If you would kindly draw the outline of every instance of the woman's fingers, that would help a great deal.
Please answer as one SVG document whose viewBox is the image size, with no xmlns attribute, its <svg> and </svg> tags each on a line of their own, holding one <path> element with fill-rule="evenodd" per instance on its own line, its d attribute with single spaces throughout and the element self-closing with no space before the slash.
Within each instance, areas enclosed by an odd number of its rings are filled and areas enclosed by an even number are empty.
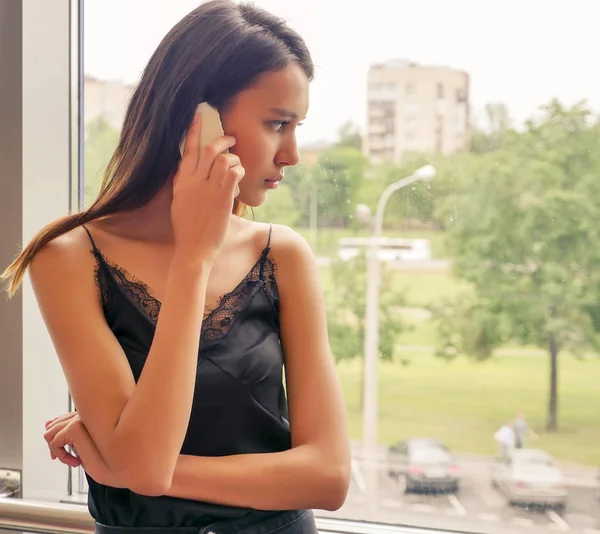
<svg viewBox="0 0 600 534">
<path fill-rule="evenodd" d="M 72 443 L 68 443 L 68 428 L 77 414 L 77 412 L 70 412 L 46 422 L 46 431 L 43 437 L 48 444 L 50 451 L 51 459 L 58 459 L 62 462 L 73 467 L 78 467 L 81 463 L 79 458 L 67 451 L 66 446 L 72 446 Z"/>
<path fill-rule="evenodd" d="M 78 467 L 81 463 L 79 458 L 67 451 L 67 446 L 73 446 L 72 440 L 69 434 L 69 427 L 68 424 L 57 432 L 49 443 L 50 451 L 53 458 L 57 459 L 61 462 L 72 467 Z"/>
<path fill-rule="evenodd" d="M 46 422 L 45 425 L 46 431 L 52 425 L 66 420 L 70 420 L 77 415 L 77 411 L 72 411 L 74 412 L 69 412 Z"/>
</svg>

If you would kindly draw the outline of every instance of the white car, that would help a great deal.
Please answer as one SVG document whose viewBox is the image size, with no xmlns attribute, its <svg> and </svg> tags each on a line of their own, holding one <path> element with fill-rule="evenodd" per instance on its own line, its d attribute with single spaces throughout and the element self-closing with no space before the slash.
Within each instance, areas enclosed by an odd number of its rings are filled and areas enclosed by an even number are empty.
<svg viewBox="0 0 600 534">
<path fill-rule="evenodd" d="M 568 488 L 561 472 L 550 455 L 542 450 L 532 449 L 513 449 L 507 455 L 496 459 L 492 469 L 492 485 L 505 495 L 510 504 L 537 504 L 562 509 L 566 506 L 568 495 Z"/>
</svg>

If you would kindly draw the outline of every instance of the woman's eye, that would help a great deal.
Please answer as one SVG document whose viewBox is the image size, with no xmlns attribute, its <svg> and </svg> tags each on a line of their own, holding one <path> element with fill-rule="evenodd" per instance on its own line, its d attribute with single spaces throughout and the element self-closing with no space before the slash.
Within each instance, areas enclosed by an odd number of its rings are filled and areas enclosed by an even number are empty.
<svg viewBox="0 0 600 534">
<path fill-rule="evenodd" d="M 283 128 L 289 124 L 290 124 L 290 121 L 282 120 L 277 120 L 273 121 L 268 122 L 275 132 L 280 133 Z M 299 122 L 297 126 L 301 126 L 304 124 Z"/>
<path fill-rule="evenodd" d="M 280 132 L 283 128 L 285 125 L 289 123 L 289 121 L 277 120 L 275 120 L 270 123 L 272 127 L 276 132 Z"/>
</svg>

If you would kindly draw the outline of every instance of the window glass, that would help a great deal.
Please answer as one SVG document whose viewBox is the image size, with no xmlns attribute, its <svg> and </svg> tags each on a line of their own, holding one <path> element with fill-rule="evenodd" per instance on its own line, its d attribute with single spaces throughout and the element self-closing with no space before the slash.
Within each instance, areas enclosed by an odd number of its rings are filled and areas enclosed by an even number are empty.
<svg viewBox="0 0 600 534">
<path fill-rule="evenodd" d="M 600 394 L 600 235 L 598 217 L 600 210 L 600 76 L 596 73 L 600 3 L 589 0 L 520 1 L 409 0 L 255 0 L 256 4 L 284 17 L 306 39 L 317 65 L 309 113 L 297 135 L 302 160 L 254 214 L 255 219 L 289 225 L 305 237 L 313 248 L 327 301 L 330 344 L 345 396 L 353 454 L 351 487 L 345 506 L 327 516 L 473 532 L 534 533 L 561 531 L 583 534 L 600 533 Z M 85 83 L 85 191 L 88 205 L 97 192 L 104 167 L 117 144 L 126 104 L 147 60 L 170 27 L 199 4 L 197 0 L 86 0 L 84 17 Z M 560 476 L 540 476 L 535 483 L 519 477 L 506 461 L 515 449 L 535 449 L 544 452 L 526 461 L 555 466 Z M 435 440 L 448 449 L 423 449 L 407 460 L 388 448 L 415 437 Z M 379 231 L 385 240 L 370 239 Z"/>
</svg>

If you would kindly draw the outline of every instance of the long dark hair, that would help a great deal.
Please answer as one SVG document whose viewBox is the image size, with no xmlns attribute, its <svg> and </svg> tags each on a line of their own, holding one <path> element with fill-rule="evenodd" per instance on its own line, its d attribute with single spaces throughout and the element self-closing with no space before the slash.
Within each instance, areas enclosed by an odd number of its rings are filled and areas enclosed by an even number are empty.
<svg viewBox="0 0 600 534">
<path fill-rule="evenodd" d="M 136 209 L 148 203 L 176 171 L 179 160 L 178 145 L 193 116 L 198 102 L 205 101 L 218 109 L 223 109 L 237 94 L 251 85 L 259 75 L 268 71 L 279 71 L 292 62 L 298 63 L 309 79 L 313 79 L 314 67 L 310 54 L 302 38 L 281 19 L 253 5 L 236 3 L 232 0 L 212 0 L 201 5 L 178 22 L 164 38 L 149 61 L 128 105 L 118 145 L 107 166 L 99 195 L 89 208 L 54 221 L 37 233 L 2 275 L 11 296 L 16 292 L 31 260 L 45 245 L 57 237 L 81 225 L 121 211 Z M 243 214 L 245 207 L 236 201 L 233 209 L 235 214 Z"/>
</svg>

